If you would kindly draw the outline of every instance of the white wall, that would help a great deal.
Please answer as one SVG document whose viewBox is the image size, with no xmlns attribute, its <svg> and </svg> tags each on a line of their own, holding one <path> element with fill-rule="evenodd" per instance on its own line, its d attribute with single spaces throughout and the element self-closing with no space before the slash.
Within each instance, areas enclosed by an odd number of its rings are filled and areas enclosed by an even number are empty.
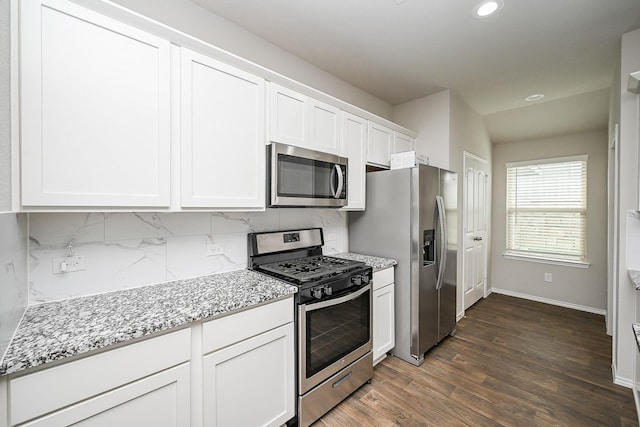
<svg viewBox="0 0 640 427">
<path fill-rule="evenodd" d="M 0 215 L 0 336 L 0 361 L 3 356 L 27 305 L 28 295 L 27 270 L 28 251 L 27 244 L 27 214 L 17 214 L 7 213 Z"/>
<path fill-rule="evenodd" d="M 618 282 L 614 286 L 614 293 L 617 305 L 617 315 L 614 333 L 614 370 L 616 382 L 630 386 L 633 375 L 633 359 L 637 350 L 635 340 L 630 330 L 634 317 L 634 301 L 637 296 L 627 274 L 627 210 L 638 209 L 638 123 L 639 119 L 638 104 L 638 95 L 631 94 L 626 90 L 629 74 L 640 70 L 640 29 L 623 35 L 622 41 L 620 75 L 620 84 L 616 89 L 620 96 L 619 176 L 618 233 L 618 264 L 617 268 Z"/>
<path fill-rule="evenodd" d="M 480 115 L 449 90 L 445 90 L 438 93 L 393 107 L 393 118 L 395 122 L 403 126 L 416 130 L 420 134 L 416 140 L 416 151 L 428 156 L 431 165 L 451 170 L 458 173 L 458 216 L 449 219 L 457 222 L 457 245 L 458 249 L 457 258 L 457 312 L 460 316 L 464 312 L 462 274 L 463 270 L 462 258 L 463 220 L 461 213 L 463 200 L 463 153 L 466 151 L 488 160 L 489 171 L 491 171 L 491 142 L 486 128 Z"/>
<path fill-rule="evenodd" d="M 492 275 L 491 285 L 494 291 L 518 295 L 594 312 L 604 313 L 607 307 L 606 290 L 607 188 L 607 134 L 605 130 L 598 132 L 584 133 L 558 137 L 496 145 L 493 148 L 493 161 L 494 169 L 493 190 Z M 506 248 L 506 163 L 509 162 L 579 155 L 588 154 L 587 175 L 587 212 L 586 259 L 591 265 L 588 269 L 505 259 L 503 255 Z M 543 281 L 545 272 L 552 273 L 553 283 L 548 283 Z"/>
<path fill-rule="evenodd" d="M 416 140 L 416 151 L 429 158 L 429 164 L 449 170 L 450 152 L 449 148 L 450 140 L 450 102 L 451 94 L 448 89 L 435 94 L 404 103 L 393 107 L 393 122 L 418 132 Z"/>
<path fill-rule="evenodd" d="M 246 268 L 247 264 L 247 232 L 303 227 L 323 227 L 325 238 L 324 252 L 328 254 L 347 251 L 346 213 L 333 209 L 270 209 L 265 212 L 245 213 L 65 213 L 33 213 L 29 215 L 29 304 L 123 289 Z M 53 274 L 53 259 L 65 256 L 70 239 L 74 239 L 74 254 L 85 258 L 86 270 L 61 274 Z M 224 247 L 224 255 L 206 256 L 206 245 L 220 242 Z"/>
<path fill-rule="evenodd" d="M 391 105 L 297 57 L 236 25 L 188 0 L 159 1 L 155 0 L 112 0 L 116 3 L 213 45 L 285 76 L 387 119 L 391 119 Z"/>
<path fill-rule="evenodd" d="M 620 86 L 620 59 L 618 58 L 611 87 L 610 94 L 608 128 L 608 139 L 609 143 L 608 162 L 608 250 L 607 270 L 608 272 L 607 279 L 607 313 L 606 317 L 607 327 L 607 332 L 610 336 L 614 334 L 615 321 L 617 306 L 615 291 L 617 282 L 618 232 L 617 222 L 618 192 L 618 177 L 617 170 L 619 162 L 619 148 L 617 139 L 620 120 L 620 93 L 618 89 Z M 613 347 L 615 354 L 615 341 Z"/>
<path fill-rule="evenodd" d="M 464 219 L 462 214 L 464 194 L 464 151 L 488 161 L 487 167 L 489 179 L 487 193 L 488 207 L 487 218 L 489 225 L 487 233 L 487 257 L 489 257 L 492 243 L 491 234 L 491 202 L 492 197 L 491 190 L 492 168 L 492 144 L 486 127 L 480 115 L 457 96 L 452 93 L 450 97 L 450 149 L 449 169 L 458 173 L 458 208 L 459 214 L 457 218 L 458 223 L 457 230 L 458 237 L 457 270 L 458 277 L 457 300 L 458 314 L 464 314 L 464 290 L 463 273 L 464 269 L 463 258 L 464 236 Z M 490 279 L 490 265 L 487 265 L 487 274 Z"/>
<path fill-rule="evenodd" d="M 11 210 L 11 149 L 10 126 L 10 14 L 9 0 L 0 0 L 0 212 Z"/>
</svg>

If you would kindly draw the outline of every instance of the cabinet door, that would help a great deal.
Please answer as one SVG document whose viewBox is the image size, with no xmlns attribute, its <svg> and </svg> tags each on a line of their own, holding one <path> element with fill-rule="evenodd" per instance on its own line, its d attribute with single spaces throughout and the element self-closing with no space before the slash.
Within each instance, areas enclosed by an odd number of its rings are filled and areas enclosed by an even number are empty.
<svg viewBox="0 0 640 427">
<path fill-rule="evenodd" d="M 181 117 L 182 145 L 181 166 L 181 206 L 188 207 L 264 209 L 265 181 L 265 141 L 264 132 L 265 120 L 264 79 L 234 68 L 205 56 L 183 48 L 182 52 Z"/>
<path fill-rule="evenodd" d="M 349 113 L 343 111 L 341 127 L 342 133 L 342 143 L 349 161 L 348 168 L 348 183 L 347 185 L 348 203 L 344 210 L 365 210 L 366 180 L 366 155 L 367 133 L 367 120 Z"/>
<path fill-rule="evenodd" d="M 374 364 L 382 360 L 387 352 L 393 348 L 395 344 L 394 299 L 394 284 L 390 284 L 380 289 L 374 290 L 373 295 L 373 354 Z"/>
<path fill-rule="evenodd" d="M 369 121 L 368 132 L 367 157 L 367 162 L 379 166 L 390 166 L 390 157 L 393 135 L 393 131 L 386 127 Z"/>
<path fill-rule="evenodd" d="M 190 363 L 186 363 L 108 392 L 28 423 L 21 425 L 26 426 L 34 426 L 70 425 L 86 427 L 137 426 L 181 427 L 190 425 Z"/>
<path fill-rule="evenodd" d="M 294 331 L 293 322 L 207 355 L 203 359 L 204 383 L 204 426 L 279 426 L 294 416 L 295 394 Z"/>
<path fill-rule="evenodd" d="M 310 119 L 309 122 L 309 144 L 312 149 L 332 154 L 341 155 L 341 149 L 339 127 L 339 118 L 340 110 L 322 102 L 309 98 Z"/>
<path fill-rule="evenodd" d="M 413 138 L 398 132 L 394 131 L 394 144 L 393 148 L 392 153 L 396 153 L 400 152 L 411 151 L 415 149 L 415 144 Z"/>
<path fill-rule="evenodd" d="M 269 140 L 273 142 L 277 142 L 305 148 L 310 148 L 308 137 L 308 98 L 301 94 L 273 83 L 270 83 L 269 107 Z"/>
<path fill-rule="evenodd" d="M 20 66 L 21 106 L 22 204 L 26 206 L 168 206 L 170 185 L 170 42 L 63 0 L 21 1 Z"/>
<path fill-rule="evenodd" d="M 9 385 L 11 424 L 18 424 L 77 404 L 104 395 L 110 391 L 163 371 L 188 361 L 191 355 L 191 333 L 188 328 L 177 331 L 82 358 L 11 379 Z"/>
</svg>

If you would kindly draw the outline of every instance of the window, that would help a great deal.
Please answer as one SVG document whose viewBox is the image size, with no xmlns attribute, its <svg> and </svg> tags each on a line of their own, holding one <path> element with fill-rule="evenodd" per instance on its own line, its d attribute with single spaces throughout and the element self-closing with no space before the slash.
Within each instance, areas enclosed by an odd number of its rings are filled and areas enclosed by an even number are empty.
<svg viewBox="0 0 640 427">
<path fill-rule="evenodd" d="M 565 261 L 584 261 L 585 257 L 587 157 L 581 156 L 521 162 L 507 163 L 507 255 L 517 255 Z"/>
</svg>

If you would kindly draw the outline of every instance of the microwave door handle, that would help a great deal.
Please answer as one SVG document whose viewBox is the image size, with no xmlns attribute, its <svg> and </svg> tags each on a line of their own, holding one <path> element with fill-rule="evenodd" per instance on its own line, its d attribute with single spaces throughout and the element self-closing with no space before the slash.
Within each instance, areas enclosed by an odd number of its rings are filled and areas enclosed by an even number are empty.
<svg viewBox="0 0 640 427">
<path fill-rule="evenodd" d="M 336 188 L 334 185 L 335 180 L 335 176 L 337 172 L 335 166 L 338 166 L 336 165 L 335 164 L 333 169 L 332 167 L 330 178 L 330 184 L 331 192 L 334 198 L 335 198 L 336 192 Z"/>
<path fill-rule="evenodd" d="M 340 198 L 340 194 L 342 193 L 343 186 L 344 184 L 343 179 L 343 175 L 341 166 L 339 164 L 335 164 L 332 173 L 332 177 L 334 173 L 337 175 L 338 180 L 338 184 L 337 189 L 334 190 L 333 183 L 333 178 L 332 181 L 332 189 L 334 198 Z"/>
</svg>

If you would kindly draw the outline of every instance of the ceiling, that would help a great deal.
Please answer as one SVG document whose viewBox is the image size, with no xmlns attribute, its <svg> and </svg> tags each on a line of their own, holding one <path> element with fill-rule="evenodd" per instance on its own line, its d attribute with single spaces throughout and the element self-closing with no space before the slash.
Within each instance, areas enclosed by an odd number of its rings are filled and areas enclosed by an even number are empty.
<svg viewBox="0 0 640 427">
<path fill-rule="evenodd" d="M 504 0 L 504 6 L 496 15 L 483 19 L 475 18 L 471 13 L 478 0 L 193 0 L 203 7 L 353 85 L 393 105 L 402 103 L 450 88 L 483 117 L 494 143 L 542 137 L 554 134 L 605 128 L 607 123 L 608 95 L 620 49 L 620 38 L 623 33 L 640 28 L 640 0 Z M 525 96 L 542 92 L 546 98 L 533 104 L 524 102 Z"/>
</svg>

